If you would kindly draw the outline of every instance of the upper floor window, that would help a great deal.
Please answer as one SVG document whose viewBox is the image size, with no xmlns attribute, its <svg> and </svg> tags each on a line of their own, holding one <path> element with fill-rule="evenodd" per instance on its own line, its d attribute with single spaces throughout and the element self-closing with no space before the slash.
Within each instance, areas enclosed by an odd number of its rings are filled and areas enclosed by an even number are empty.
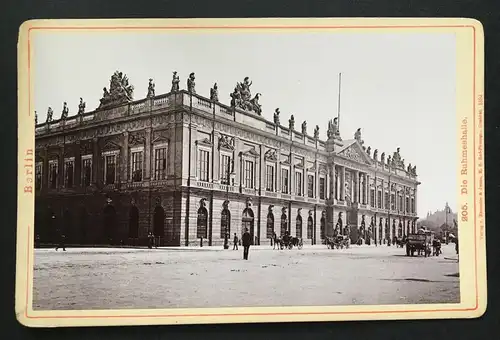
<svg viewBox="0 0 500 340">
<path fill-rule="evenodd" d="M 43 162 L 37 162 L 35 168 L 35 188 L 36 190 L 40 190 L 42 186 L 42 182 L 43 166 Z"/>
<path fill-rule="evenodd" d="M 370 204 L 371 206 L 375 206 L 375 191 L 376 190 L 372 189 L 370 191 Z"/>
<path fill-rule="evenodd" d="M 52 190 L 53 189 L 57 188 L 58 168 L 58 161 L 56 160 L 52 160 L 50 161 L 49 162 L 49 186 Z"/>
<path fill-rule="evenodd" d="M 142 150 L 140 151 L 135 151 L 131 152 L 132 164 L 131 171 L 132 169 L 131 175 L 132 173 L 132 181 L 134 182 L 138 182 L 142 181 L 143 171 L 143 152 Z"/>
<path fill-rule="evenodd" d="M 289 192 L 289 170 L 287 169 L 282 169 L 282 189 L 282 193 L 288 194 Z"/>
<path fill-rule="evenodd" d="M 325 198 L 326 185 L 326 181 L 324 177 L 320 177 L 320 182 L 319 193 L 320 199 L 324 200 Z"/>
<path fill-rule="evenodd" d="M 266 190 L 269 191 L 274 191 L 274 166 L 272 165 L 267 165 L 266 168 Z"/>
<path fill-rule="evenodd" d="M 106 155 L 105 158 L 104 176 L 106 185 L 114 184 L 116 180 L 116 158 L 117 158 L 116 154 L 112 154 L 110 155 Z"/>
<path fill-rule="evenodd" d="M 231 158 L 229 155 L 225 155 L 223 154 L 221 158 L 221 162 L 220 167 L 221 165 L 220 172 L 220 180 L 222 184 L 229 185 L 230 183 L 230 176 L 229 178 L 231 171 Z"/>
<path fill-rule="evenodd" d="M 396 209 L 395 204 L 396 204 L 395 199 L 395 194 L 391 194 L 391 210 L 395 210 Z"/>
<path fill-rule="evenodd" d="M 65 179 L 65 187 L 69 188 L 73 187 L 74 183 L 74 158 L 67 158 L 69 159 L 65 159 L 64 166 L 64 170 L 65 176 L 64 181 Z"/>
<path fill-rule="evenodd" d="M 245 162 L 244 175 L 244 179 L 245 187 L 248 188 L 253 188 L 254 186 L 254 164 L 252 161 L 246 160 Z"/>
<path fill-rule="evenodd" d="M 407 196 L 405 200 L 406 201 L 405 204 L 405 211 L 409 212 L 411 209 L 409 202 L 410 202 L 409 198 Z"/>
<path fill-rule="evenodd" d="M 412 213 L 415 213 L 415 200 L 413 197 L 411 200 L 411 207 Z"/>
<path fill-rule="evenodd" d="M 382 207 L 382 192 L 380 191 L 378 191 L 377 198 L 377 208 L 381 209 Z"/>
<path fill-rule="evenodd" d="M 302 173 L 300 172 L 296 172 L 296 195 L 301 196 L 302 194 Z"/>
<path fill-rule="evenodd" d="M 387 191 L 384 196 L 384 200 L 385 204 L 384 203 L 385 209 L 389 209 L 389 194 Z"/>
<path fill-rule="evenodd" d="M 199 171 L 199 180 L 202 181 L 208 182 L 209 180 L 209 151 L 204 150 L 200 150 Z"/>
<path fill-rule="evenodd" d="M 166 178 L 167 158 L 167 148 L 165 147 L 156 147 L 154 150 L 154 157 L 155 162 L 154 171 L 154 179 L 157 180 L 162 180 Z"/>
<path fill-rule="evenodd" d="M 83 187 L 87 187 L 91 185 L 92 175 L 92 155 L 88 155 L 86 156 L 82 156 L 82 185 Z"/>
<path fill-rule="evenodd" d="M 314 175 L 308 175 L 308 196 L 309 198 L 313 198 L 314 196 Z"/>
</svg>

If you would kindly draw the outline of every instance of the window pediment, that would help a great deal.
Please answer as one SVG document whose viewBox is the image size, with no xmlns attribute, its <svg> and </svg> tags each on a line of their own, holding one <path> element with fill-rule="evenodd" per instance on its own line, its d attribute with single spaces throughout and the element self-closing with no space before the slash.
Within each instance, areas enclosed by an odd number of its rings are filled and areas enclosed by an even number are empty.
<svg viewBox="0 0 500 340">
<path fill-rule="evenodd" d="M 253 148 L 250 149 L 244 152 L 241 152 L 240 156 L 241 155 L 243 157 L 249 157 L 256 158 L 260 156 L 258 152 Z"/>
<path fill-rule="evenodd" d="M 197 140 L 196 143 L 199 147 L 200 146 L 212 147 L 213 145 L 213 143 L 207 138 L 203 138 L 205 139 Z"/>
</svg>

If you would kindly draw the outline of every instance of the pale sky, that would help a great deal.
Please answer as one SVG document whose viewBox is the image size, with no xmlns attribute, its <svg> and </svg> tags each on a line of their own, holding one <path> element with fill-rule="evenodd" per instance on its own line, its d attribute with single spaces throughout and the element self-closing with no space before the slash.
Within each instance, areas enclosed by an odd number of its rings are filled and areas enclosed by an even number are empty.
<svg viewBox="0 0 500 340">
<path fill-rule="evenodd" d="M 45 121 L 47 107 L 52 106 L 55 120 L 60 117 L 63 102 L 67 100 L 71 115 L 77 112 L 79 97 L 84 97 L 89 112 L 97 107 L 104 86 L 109 87 L 110 77 L 116 69 L 126 74 L 135 88 L 134 99 L 141 99 L 146 96 L 149 77 L 154 79 L 157 95 L 168 92 L 171 86 L 172 71 L 177 71 L 181 79 L 181 88 L 186 89 L 186 77 L 193 71 L 196 75 L 196 92 L 209 98 L 210 87 L 217 81 L 220 102 L 228 104 L 235 84 L 247 76 L 253 81 L 252 94 L 260 93 L 264 117 L 272 121 L 275 108 L 280 107 L 282 125 L 287 125 L 290 115 L 294 114 L 298 131 L 303 120 L 307 120 L 308 132 L 311 136 L 315 125 L 320 125 L 320 138 L 326 139 L 327 121 L 337 115 L 338 73 L 342 72 L 340 132 L 343 139 L 352 139 L 357 128 L 361 128 L 365 145 L 391 156 L 398 146 L 406 164 L 416 165 L 419 182 L 417 209 L 419 216 L 425 218 L 427 211 L 442 209 L 447 200 L 453 211 L 457 211 L 456 188 L 457 174 L 455 81 L 456 77 L 455 38 L 453 34 L 406 34 L 318 32 L 304 33 L 207 32 L 203 33 L 171 32 L 127 32 L 37 31 L 33 33 L 34 103 L 39 122 Z"/>
</svg>

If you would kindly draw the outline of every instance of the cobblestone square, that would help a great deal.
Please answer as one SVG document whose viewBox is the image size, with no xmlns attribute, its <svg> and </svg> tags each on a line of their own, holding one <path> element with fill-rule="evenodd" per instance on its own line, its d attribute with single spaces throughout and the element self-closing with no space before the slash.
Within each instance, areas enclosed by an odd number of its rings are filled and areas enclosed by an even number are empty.
<svg viewBox="0 0 500 340">
<path fill-rule="evenodd" d="M 454 245 L 443 245 L 443 254 L 438 257 L 406 257 L 404 249 L 384 246 L 353 246 L 349 249 L 329 250 L 323 245 L 307 246 L 300 250 L 296 249 L 276 251 L 269 246 L 251 247 L 248 262 L 242 259 L 243 250 L 223 250 L 219 247 L 191 248 L 132 249 L 120 248 L 70 248 L 65 252 L 52 249 L 36 249 L 35 256 L 33 309 L 37 310 L 114 309 L 145 308 L 295 306 L 449 303 L 458 303 L 460 299 L 458 269 Z"/>
</svg>

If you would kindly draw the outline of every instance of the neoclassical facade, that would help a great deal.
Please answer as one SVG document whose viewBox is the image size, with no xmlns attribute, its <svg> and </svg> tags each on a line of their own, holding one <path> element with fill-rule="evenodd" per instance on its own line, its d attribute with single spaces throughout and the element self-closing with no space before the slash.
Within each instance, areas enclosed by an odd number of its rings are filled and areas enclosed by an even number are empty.
<svg viewBox="0 0 500 340">
<path fill-rule="evenodd" d="M 70 244 L 145 244 L 149 231 L 159 238 L 161 245 L 177 246 L 194 245 L 222 245 L 225 235 L 239 235 L 248 227 L 255 244 L 269 244 L 273 234 L 282 235 L 285 231 L 302 238 L 306 244 L 320 244 L 325 237 L 339 233 L 350 234 L 353 241 L 361 237 L 366 241 L 381 243 L 415 230 L 418 181 L 416 167 L 405 164 L 398 149 L 390 155 L 365 146 L 359 128 L 350 139 L 342 140 L 336 119 L 328 122 L 328 140 L 320 140 L 318 125 L 310 134 L 305 121 L 298 125 L 292 115 L 285 126 L 280 121 L 280 109 L 275 109 L 273 122 L 263 118 L 258 93 L 252 97 L 250 92 L 251 82 L 248 78 L 236 85 L 229 106 L 219 102 L 217 84 L 210 90 L 210 99 L 197 94 L 194 72 L 188 77 L 186 90 L 180 88 L 178 75 L 174 72 L 171 92 L 157 96 L 150 78 L 146 99 L 132 100 L 134 88 L 120 71 L 111 76 L 110 88 L 104 88 L 100 106 L 92 111 L 87 111 L 81 98 L 77 113 L 71 115 L 65 102 L 60 119 L 53 119 L 53 110 L 49 108 L 46 122 L 36 124 L 36 187 L 35 218 L 36 232 L 42 242 L 54 242 L 62 230 Z"/>
</svg>

